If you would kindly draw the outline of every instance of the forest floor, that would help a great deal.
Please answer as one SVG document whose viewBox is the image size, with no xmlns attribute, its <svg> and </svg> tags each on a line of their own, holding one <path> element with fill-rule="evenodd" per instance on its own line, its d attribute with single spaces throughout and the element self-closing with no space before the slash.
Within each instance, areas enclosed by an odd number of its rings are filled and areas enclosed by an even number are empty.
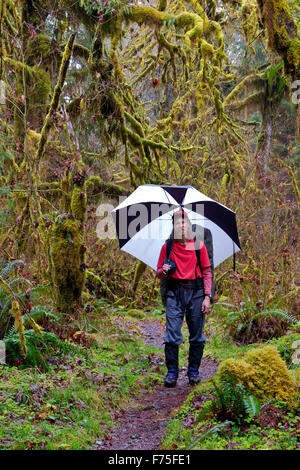
<svg viewBox="0 0 300 470">
<path fill-rule="evenodd" d="M 188 334 L 186 324 L 183 325 L 183 342 L 180 348 L 180 376 L 175 388 L 164 388 L 163 381 L 166 370 L 164 362 L 164 318 L 159 308 L 143 312 L 116 307 L 100 301 L 94 310 L 78 324 L 74 323 L 68 331 L 69 337 L 83 341 L 85 346 L 71 342 L 61 341 L 59 348 L 54 350 L 43 349 L 46 343 L 42 343 L 37 351 L 45 356 L 39 367 L 33 364 L 13 364 L 0 367 L 0 449 L 7 450 L 146 450 L 200 449 L 205 450 L 290 450 L 299 449 L 299 417 L 295 411 L 282 407 L 281 403 L 261 407 L 260 413 L 244 422 L 232 421 L 220 422 L 213 413 L 207 413 L 215 390 L 213 382 L 208 379 L 216 375 L 219 363 L 228 358 L 241 358 L 250 347 L 237 346 L 226 338 L 224 331 L 215 315 L 209 316 L 206 326 L 207 343 L 200 368 L 201 384 L 192 388 L 187 380 Z M 34 358 L 33 344 L 28 336 L 28 350 Z M 299 339 L 299 335 L 290 333 L 289 344 Z M 51 332 L 56 326 L 55 322 L 48 325 Z M 85 327 L 94 333 L 82 334 Z M 44 361 L 48 367 L 43 369 Z"/>
<path fill-rule="evenodd" d="M 162 384 L 157 385 L 154 389 L 149 392 L 144 390 L 141 395 L 135 399 L 119 418 L 117 426 L 113 429 L 110 435 L 102 442 L 98 441 L 92 449 L 97 450 L 156 450 L 160 448 L 161 442 L 172 414 L 184 403 L 193 388 L 189 385 L 185 367 L 181 367 L 179 378 L 175 388 L 167 388 Z M 164 331 L 163 327 L 159 321 L 155 321 L 141 320 L 140 325 L 141 333 L 146 344 L 153 347 L 163 348 L 163 339 Z M 214 375 L 218 366 L 216 361 L 208 357 L 204 357 L 202 361 L 200 370 L 201 382 Z"/>
</svg>

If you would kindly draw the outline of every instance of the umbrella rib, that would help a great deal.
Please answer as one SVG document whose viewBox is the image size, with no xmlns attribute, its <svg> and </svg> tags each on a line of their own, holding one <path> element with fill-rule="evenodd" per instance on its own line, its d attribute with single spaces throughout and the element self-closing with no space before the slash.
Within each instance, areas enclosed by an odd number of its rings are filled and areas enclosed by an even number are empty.
<svg viewBox="0 0 300 470">
<path fill-rule="evenodd" d="M 164 188 L 162 188 L 165 193 L 166 196 L 168 201 L 171 206 L 174 206 L 173 202 L 172 204 L 169 198 L 168 193 Z"/>
<path fill-rule="evenodd" d="M 168 193 L 164 188 L 162 188 L 163 190 L 164 191 L 169 203 L 173 205 L 173 202 L 172 204 L 169 198 Z"/>
</svg>

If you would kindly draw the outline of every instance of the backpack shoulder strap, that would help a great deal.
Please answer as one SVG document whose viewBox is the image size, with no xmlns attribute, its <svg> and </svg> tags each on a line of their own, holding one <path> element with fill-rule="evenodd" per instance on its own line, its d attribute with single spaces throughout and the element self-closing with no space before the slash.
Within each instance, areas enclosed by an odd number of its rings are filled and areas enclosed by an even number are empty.
<svg viewBox="0 0 300 470">
<path fill-rule="evenodd" d="M 194 247 L 196 255 L 197 260 L 195 268 L 195 275 L 197 279 L 197 264 L 199 267 L 201 272 L 200 254 L 200 251 L 201 243 L 197 237 L 195 235 L 194 240 Z"/>
<path fill-rule="evenodd" d="M 166 242 L 166 256 L 169 261 L 170 259 L 171 253 L 173 245 L 173 239 L 168 239 Z"/>
<path fill-rule="evenodd" d="M 197 259 L 197 263 L 199 266 L 201 270 L 200 256 L 200 254 L 201 242 L 197 238 L 195 235 L 194 239 L 194 243 L 195 251 Z"/>
</svg>

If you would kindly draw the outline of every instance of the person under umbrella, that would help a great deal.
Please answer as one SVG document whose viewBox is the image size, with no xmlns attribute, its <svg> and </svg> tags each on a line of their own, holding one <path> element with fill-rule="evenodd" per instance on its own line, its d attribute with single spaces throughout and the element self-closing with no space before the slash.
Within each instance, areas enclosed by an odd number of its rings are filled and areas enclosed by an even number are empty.
<svg viewBox="0 0 300 470">
<path fill-rule="evenodd" d="M 237 230 L 236 215 L 232 210 L 220 203 L 210 198 L 192 186 L 172 186 L 145 184 L 137 188 L 111 212 L 116 228 L 116 233 L 119 243 L 120 249 L 132 255 L 154 270 L 157 270 L 157 262 L 162 247 L 172 230 L 172 215 L 175 211 L 184 210 L 188 215 L 194 226 L 199 227 L 194 231 L 197 236 L 198 229 L 204 231 L 204 237 L 200 237 L 202 241 L 208 241 L 205 235 L 210 231 L 211 243 L 207 246 L 207 251 L 213 254 L 212 264 L 214 269 L 231 256 L 235 257 L 236 253 L 241 249 Z M 102 232 L 99 238 L 103 237 Z"/>
<path fill-rule="evenodd" d="M 179 346 L 182 342 L 183 338 L 181 331 L 185 314 L 189 333 L 188 379 L 191 386 L 200 383 L 199 370 L 206 339 L 204 333 L 205 315 L 209 312 L 212 286 L 212 274 L 207 250 L 204 243 L 200 241 L 194 241 L 191 223 L 186 211 L 180 210 L 173 213 L 173 229 L 170 237 L 173 241 L 171 254 L 167 260 L 167 242 L 162 246 L 157 265 L 157 274 L 160 279 L 167 278 L 166 313 L 165 359 L 168 372 L 164 382 L 165 387 L 176 387 L 179 369 L 178 365 L 179 353 Z M 197 243 L 200 243 L 200 267 L 198 262 L 195 250 Z"/>
</svg>

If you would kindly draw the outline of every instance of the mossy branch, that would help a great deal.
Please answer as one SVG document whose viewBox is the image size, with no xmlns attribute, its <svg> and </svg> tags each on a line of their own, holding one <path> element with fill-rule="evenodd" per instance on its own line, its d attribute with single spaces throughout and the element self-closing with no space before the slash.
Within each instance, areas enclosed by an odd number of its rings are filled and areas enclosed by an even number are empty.
<svg viewBox="0 0 300 470">
<path fill-rule="evenodd" d="M 50 129 L 52 125 L 52 121 L 56 112 L 58 108 L 60 96 L 61 96 L 62 90 L 66 77 L 71 57 L 76 34 L 77 33 L 73 33 L 70 37 L 66 46 L 59 71 L 58 80 L 54 90 L 53 96 L 50 105 L 48 113 L 46 117 L 44 125 L 41 131 L 40 139 L 38 148 L 34 157 L 34 160 L 37 162 L 41 159 L 44 153 Z"/>
<path fill-rule="evenodd" d="M 107 295 L 115 301 L 119 299 L 118 298 L 111 290 L 105 282 L 103 282 L 101 278 L 97 275 L 91 271 L 87 270 L 86 271 L 86 281 L 87 287 L 93 290 L 99 290 L 103 296 L 103 293 Z"/>
<path fill-rule="evenodd" d="M 90 54 L 90 50 L 82 45 L 77 43 L 76 42 L 73 46 L 73 55 L 76 57 L 82 58 L 86 60 L 86 62 L 89 58 Z"/>
<path fill-rule="evenodd" d="M 233 89 L 226 97 L 223 104 L 226 106 L 230 103 L 243 88 L 246 84 L 251 83 L 254 81 L 258 80 L 260 84 L 263 84 L 262 75 L 256 74 L 251 74 L 247 76 L 240 82 L 240 83 L 233 88 Z"/>
<path fill-rule="evenodd" d="M 252 94 L 243 99 L 243 100 L 232 103 L 232 107 L 235 109 L 242 109 L 246 107 L 250 107 L 255 106 L 259 109 L 264 101 L 265 97 L 265 93 L 263 91 L 259 92 L 255 92 Z"/>
<path fill-rule="evenodd" d="M 191 48 L 191 41 L 194 39 L 201 39 L 205 33 L 204 27 L 205 23 L 210 24 L 210 29 L 214 29 L 217 35 L 220 56 L 224 53 L 220 51 L 223 47 L 223 34 L 220 25 L 216 22 L 209 22 L 209 21 L 206 15 L 201 15 L 191 12 L 186 11 L 179 14 L 173 18 L 174 26 L 179 28 L 190 27 L 187 32 L 183 36 L 185 45 L 188 50 Z M 158 26 L 160 27 L 169 22 L 170 18 L 170 13 L 165 11 L 160 11 L 151 7 L 139 6 L 135 6 L 131 13 L 127 18 L 128 19 L 139 24 L 146 24 L 152 26 Z M 211 30 L 207 30 L 208 34 Z M 168 48 L 170 52 L 170 44 Z M 164 45 L 166 48 L 166 43 Z"/>
</svg>

